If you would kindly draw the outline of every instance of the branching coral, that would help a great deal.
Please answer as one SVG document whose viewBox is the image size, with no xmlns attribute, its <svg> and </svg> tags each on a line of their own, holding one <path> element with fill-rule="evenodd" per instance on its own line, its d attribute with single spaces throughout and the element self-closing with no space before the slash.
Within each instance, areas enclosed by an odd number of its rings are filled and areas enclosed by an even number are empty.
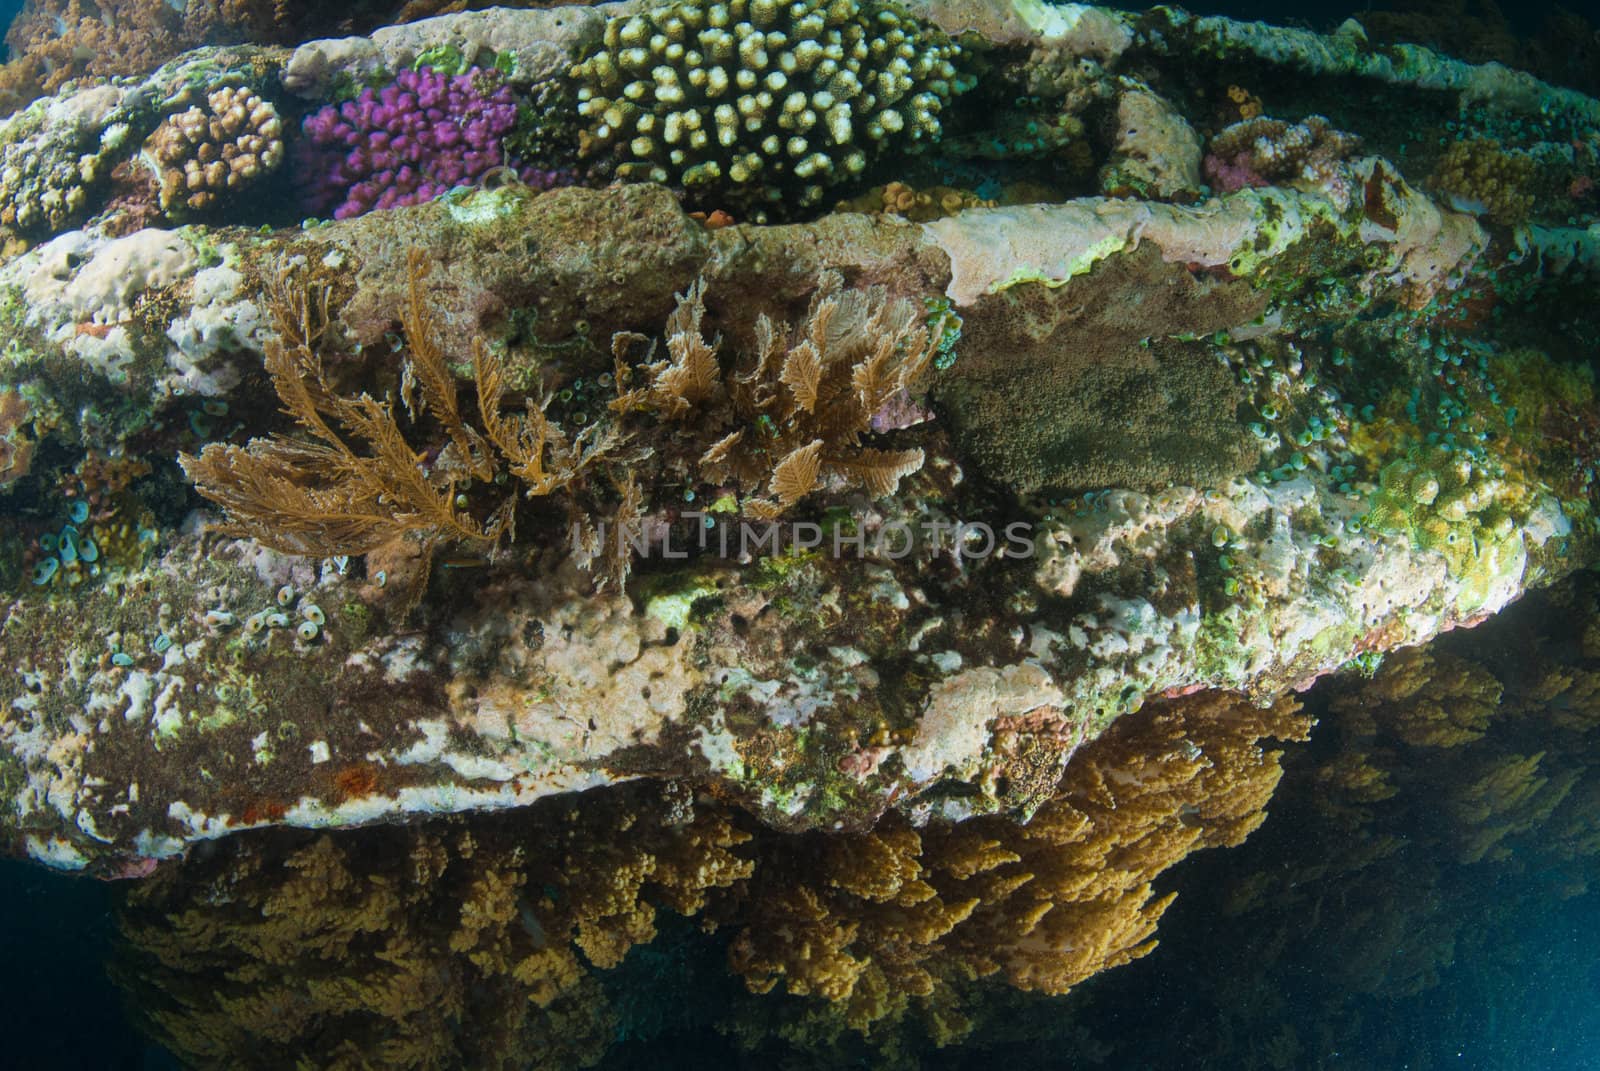
<svg viewBox="0 0 1600 1071">
<path fill-rule="evenodd" d="M 699 479 L 715 483 L 736 479 L 744 490 L 764 496 L 745 499 L 745 508 L 756 518 L 775 518 L 830 480 L 880 496 L 892 494 L 902 478 L 922 468 L 921 449 L 887 450 L 862 445 L 875 415 L 918 383 L 937 350 L 941 335 L 924 324 L 922 312 L 907 301 L 892 301 L 880 290 L 842 289 L 842 278 L 829 272 L 813 296 L 805 321 L 793 330 L 762 315 L 756 323 L 754 363 L 741 373 L 724 374 L 714 345 L 702 335 L 703 287 L 698 284 L 682 297 L 665 331 L 668 359 L 645 364 L 636 373 L 642 384 L 622 391 L 612 408 L 620 412 L 651 411 L 672 422 L 693 418 L 700 429 L 719 428 L 721 435 L 698 461 Z M 637 377 L 622 355 L 637 337 L 619 337 L 616 376 L 620 387 Z"/>
<path fill-rule="evenodd" d="M 1375 728 L 1380 726 L 1414 747 L 1453 747 L 1483 738 L 1498 708 L 1502 686 L 1489 672 L 1461 658 L 1423 648 L 1409 648 L 1393 654 L 1385 661 L 1382 672 L 1366 688 L 1337 697 L 1332 708 L 1345 719 L 1367 719 Z"/>
<path fill-rule="evenodd" d="M 427 265 L 416 255 L 411 260 L 411 294 L 403 319 L 410 348 L 405 380 L 422 395 L 412 415 L 429 414 L 448 440 L 429 467 L 402 432 L 391 403 L 365 395 L 343 397 L 329 383 L 320 350 L 328 322 L 327 294 L 311 295 L 282 278 L 268 297 L 278 334 L 266 347 L 266 366 L 285 409 L 310 439 L 276 435 L 241 447 L 215 444 L 179 460 L 198 490 L 225 510 L 224 530 L 288 553 L 313 555 L 364 554 L 409 534 L 419 535 L 427 546 L 447 539 L 493 548 L 511 530 L 515 492 L 482 520 L 470 515 L 457 505 L 457 486 L 467 479 L 490 482 L 503 468 L 519 479 L 528 496 L 546 496 L 570 483 L 616 442 L 598 423 L 569 439 L 531 399 L 524 414 L 501 413 L 504 375 L 499 359 L 485 343 L 474 346 L 472 361 L 483 431 L 466 423 L 459 404 L 454 375 L 430 333 L 422 284 Z"/>
<path fill-rule="evenodd" d="M 1018 988 L 1059 994 L 1100 971 L 1145 955 L 1153 946 L 1154 926 L 1172 897 L 1155 895 L 1155 876 L 1200 847 L 1238 844 L 1258 825 L 1281 772 L 1277 755 L 1258 748 L 1261 736 L 1303 740 L 1309 728 L 1292 701 L 1262 710 L 1221 695 L 1200 695 L 1130 715 L 1074 758 L 1056 797 L 1025 823 L 997 816 L 917 829 L 891 818 L 867 835 L 795 838 L 766 845 L 743 903 L 724 900 L 712 906 L 713 919 L 741 925 L 729 961 L 755 992 L 767 992 L 781 981 L 789 992 L 825 996 L 854 1030 L 904 1013 L 911 1001 L 936 1001 L 960 980 L 999 975 Z"/>
<path fill-rule="evenodd" d="M 1208 183 L 1223 193 L 1251 186 L 1288 185 L 1310 192 L 1328 195 L 1340 206 L 1348 205 L 1353 192 L 1345 163 L 1360 147 L 1360 138 L 1337 130 L 1322 116 L 1310 116 L 1298 124 L 1261 116 L 1228 126 L 1213 138 L 1202 166 Z"/>
<path fill-rule="evenodd" d="M 146 1028 L 192 1066 L 246 1068 L 557 1068 L 592 1064 L 615 1032 L 615 1016 L 588 964 L 612 967 L 636 944 L 654 937 L 655 903 L 684 913 L 696 911 L 708 890 L 747 877 L 751 865 L 737 854 L 747 836 L 716 810 L 660 803 L 660 791 L 645 789 L 546 805 L 528 814 L 485 821 L 327 836 L 295 835 L 248 839 L 137 887 L 122 914 L 123 951 L 116 974 L 141 1007 Z"/>
<path fill-rule="evenodd" d="M 284 152 L 282 123 L 274 106 L 246 88 L 225 87 L 208 94 L 205 108 L 197 105 L 167 118 L 156 130 L 146 147 L 160 181 L 159 201 L 164 212 L 181 217 L 185 212 L 202 212 L 216 207 L 224 198 L 252 185 L 281 164 Z"/>
<path fill-rule="evenodd" d="M 474 68 L 456 76 L 425 68 L 400 71 L 393 83 L 378 90 L 368 87 L 354 100 L 326 107 L 306 119 L 303 127 L 312 147 L 305 161 L 313 202 L 319 210 L 332 206 L 335 218 L 348 218 L 373 209 L 386 209 L 424 203 L 458 185 L 481 181 L 490 171 L 509 164 L 503 142 L 517 122 L 517 107 L 510 90 L 495 72 Z"/>
<path fill-rule="evenodd" d="M 964 86 L 953 64 L 961 50 L 942 35 L 887 7 L 846 0 L 732 0 L 711 4 L 682 0 L 609 21 L 601 48 L 574 67 L 582 115 L 588 120 L 584 155 L 613 157 L 619 178 L 675 183 L 724 207 L 820 204 L 826 188 L 863 173 L 870 161 L 884 151 L 914 152 L 939 138 L 943 105 Z"/>
</svg>

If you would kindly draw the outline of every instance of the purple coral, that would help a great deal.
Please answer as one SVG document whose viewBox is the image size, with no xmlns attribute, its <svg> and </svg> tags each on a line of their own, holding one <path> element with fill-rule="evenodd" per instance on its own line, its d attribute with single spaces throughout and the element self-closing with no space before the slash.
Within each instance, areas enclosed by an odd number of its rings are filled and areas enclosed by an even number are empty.
<svg viewBox="0 0 1600 1071">
<path fill-rule="evenodd" d="M 507 163 L 504 140 L 517 120 L 517 107 L 510 89 L 491 74 L 475 68 L 455 77 L 427 68 L 399 72 L 394 82 L 380 90 L 365 89 L 354 101 L 326 106 L 303 122 L 310 146 L 305 160 L 315 206 L 320 211 L 335 203 L 334 218 L 345 219 L 373 210 L 422 204 L 459 185 L 476 183 Z M 543 179 L 546 173 L 530 170 L 524 181 Z"/>
</svg>

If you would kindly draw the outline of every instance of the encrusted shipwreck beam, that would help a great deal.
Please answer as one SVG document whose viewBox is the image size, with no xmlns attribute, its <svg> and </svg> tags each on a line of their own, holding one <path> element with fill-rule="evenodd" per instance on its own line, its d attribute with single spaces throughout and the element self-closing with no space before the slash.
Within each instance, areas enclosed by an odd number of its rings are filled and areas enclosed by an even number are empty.
<svg viewBox="0 0 1600 1071">
<path fill-rule="evenodd" d="M 260 825 L 343 826 L 420 814 L 518 806 L 543 796 L 641 777 L 697 779 L 784 829 L 863 827 L 894 806 L 921 820 L 1036 805 L 1077 747 L 1150 697 L 1222 688 L 1265 699 L 1496 612 L 1521 594 L 1597 560 L 1591 488 L 1597 449 L 1592 382 L 1545 352 L 1472 337 L 1489 304 L 1560 289 L 1595 260 L 1588 230 L 1526 222 L 1506 228 L 1421 191 L 1384 157 L 1351 152 L 1295 179 L 1161 201 L 1102 196 L 961 210 L 928 222 L 846 211 L 795 224 L 704 227 L 658 184 L 534 191 L 518 181 L 303 229 L 128 223 L 114 208 L 29 234 L 0 270 L 0 431 L 19 444 L 0 464 L 19 517 L 0 642 L 0 828 L 14 850 L 56 867 L 129 874 L 205 839 Z M 298 331 L 317 392 L 415 395 L 420 353 L 434 349 L 477 395 L 484 430 L 453 430 L 435 385 L 408 400 L 407 446 L 465 516 L 491 491 L 519 513 L 516 536 L 447 542 L 420 522 L 368 553 L 292 554 L 202 528 L 197 504 L 173 459 L 288 427 L 273 410 L 293 405 L 275 363 Z M 667 378 L 704 350 L 745 375 L 772 335 L 758 315 L 814 326 L 834 272 L 845 284 L 836 316 L 920 314 L 897 328 L 938 351 L 916 389 L 874 409 L 864 443 L 922 463 L 864 476 L 867 454 L 773 453 L 761 486 L 713 472 L 714 447 L 786 438 L 821 401 L 770 409 L 715 445 L 664 401 Z M 412 62 L 434 48 L 514 54 L 517 79 L 548 79 L 594 40 L 612 9 L 475 13 L 302 48 L 256 86 L 317 98 L 344 79 Z M 612 451 L 563 488 L 535 483 L 525 450 L 511 480 L 484 472 L 500 392 L 486 386 L 491 367 L 552 422 L 614 430 Z M 990 28 L 998 49 L 1038 39 L 1111 67 L 1150 27 L 1096 8 L 962 8 L 939 21 Z M 655 540 L 622 586 L 584 551 L 597 522 L 632 519 Z M 670 368 L 651 371 L 632 333 L 665 341 Z M 778 555 L 755 518 L 781 505 Z M 730 374 L 725 396 L 717 421 L 745 414 Z M 789 351 L 846 345 L 825 327 Z M 769 388 L 800 390 L 791 362 Z M 1169 13 L 1173 31 L 1216 33 Z"/>
</svg>

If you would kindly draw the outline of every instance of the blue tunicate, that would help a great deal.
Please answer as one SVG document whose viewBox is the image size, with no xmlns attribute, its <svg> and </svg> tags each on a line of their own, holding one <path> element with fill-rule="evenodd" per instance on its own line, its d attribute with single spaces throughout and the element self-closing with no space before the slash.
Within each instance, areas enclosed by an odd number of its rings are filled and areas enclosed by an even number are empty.
<svg viewBox="0 0 1600 1071">
<path fill-rule="evenodd" d="M 76 530 L 69 527 L 63 529 L 58 548 L 58 557 L 63 565 L 69 565 L 75 563 L 78 559 L 78 550 Z"/>
<path fill-rule="evenodd" d="M 155 653 L 160 654 L 165 652 L 172 647 L 172 641 L 170 637 L 163 633 L 156 637 L 152 644 L 152 649 Z"/>
<path fill-rule="evenodd" d="M 46 533 L 41 535 L 38 542 L 41 549 L 49 553 L 54 554 L 59 545 L 59 537 L 53 533 Z"/>
<path fill-rule="evenodd" d="M 113 666 L 124 667 L 128 667 L 133 665 L 135 660 L 132 656 L 124 652 L 119 651 L 113 654 L 111 659 Z"/>
<path fill-rule="evenodd" d="M 34 567 L 32 582 L 35 586 L 43 586 L 47 584 L 56 576 L 60 566 L 58 559 L 51 557 L 40 560 Z"/>
<path fill-rule="evenodd" d="M 93 563 L 97 561 L 100 555 L 97 544 L 91 539 L 85 539 L 78 545 L 78 555 L 81 561 L 88 563 Z"/>
<path fill-rule="evenodd" d="M 86 522 L 90 512 L 88 502 L 81 500 L 74 502 L 70 508 L 69 513 L 71 521 L 75 524 L 81 524 Z"/>
</svg>

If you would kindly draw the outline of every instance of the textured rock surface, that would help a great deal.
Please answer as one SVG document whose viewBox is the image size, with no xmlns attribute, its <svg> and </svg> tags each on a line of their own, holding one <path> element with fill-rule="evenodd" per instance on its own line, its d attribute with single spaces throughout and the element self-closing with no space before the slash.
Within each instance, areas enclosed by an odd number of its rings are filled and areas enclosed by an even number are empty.
<svg viewBox="0 0 1600 1071">
<path fill-rule="evenodd" d="M 1598 446 L 1592 380 L 1534 344 L 1540 301 L 1562 302 L 1595 258 L 1594 226 L 1504 228 L 1418 190 L 1380 150 L 1269 185 L 1202 197 L 1196 128 L 1153 89 L 1125 87 L 1112 116 L 1152 123 L 1147 141 L 1125 124 L 1102 150 L 1161 199 L 1080 198 L 967 209 L 926 224 L 846 211 L 778 227 L 694 220 L 664 186 L 459 188 L 430 203 L 304 226 L 136 226 L 105 184 L 63 185 L 60 218 L 12 220 L 17 246 L 0 265 L 0 378 L 8 441 L 27 442 L 29 466 L 0 486 L 18 521 L 0 563 L 0 830 L 13 851 L 59 867 L 127 873 L 233 830 L 276 824 L 319 827 L 528 803 L 539 797 L 633 778 L 695 778 L 779 829 L 864 828 L 893 806 L 914 820 L 1032 808 L 1079 747 L 1148 699 L 1220 688 L 1268 701 L 1321 676 L 1495 613 L 1523 592 L 1595 561 L 1592 489 Z M 405 455 L 468 513 L 499 484 L 466 479 L 472 444 L 448 443 L 435 384 L 416 384 L 423 341 L 466 388 L 481 346 L 503 361 L 511 408 L 617 429 L 622 443 L 564 508 L 511 496 L 524 522 L 503 544 L 387 547 L 362 559 L 290 557 L 201 530 L 218 513 L 185 482 L 175 455 L 290 430 L 261 362 L 297 327 L 316 349 L 325 390 L 408 413 Z M 738 541 L 749 482 L 692 478 L 712 452 L 696 420 L 642 412 L 640 381 L 705 348 L 722 354 L 711 379 L 758 383 L 764 370 L 801 395 L 804 368 L 741 363 L 785 334 L 760 319 L 811 324 L 818 353 L 839 342 L 815 322 L 819 279 L 833 270 L 852 299 L 870 286 L 917 304 L 938 354 L 926 384 L 872 413 L 870 441 L 922 462 L 894 479 L 802 479 L 784 547 L 641 559 L 626 585 L 597 590 L 565 530 L 596 502 L 683 543 L 701 516 Z M 191 56 L 144 84 L 45 101 L 0 127 L 0 151 L 49 161 L 136 145 L 218 68 L 282 70 L 281 88 L 313 102 L 445 46 L 523 86 L 566 68 L 616 8 L 472 12 L 280 53 Z M 1113 69 L 1130 49 L 1182 54 L 1182 34 L 1153 47 L 1144 20 L 1078 6 L 948 4 L 926 10 L 947 32 L 976 26 L 1039 87 L 1079 62 Z M 1494 307 L 1524 335 L 1516 345 L 1473 336 Z M 1305 40 L 1294 34 L 1248 48 L 1293 66 Z M 13 205 L 45 204 L 29 190 L 48 170 L 18 171 Z M 38 123 L 56 113 L 78 116 L 70 148 Z M 781 435 L 770 405 L 745 431 L 758 445 Z M 635 488 L 647 464 L 673 464 L 674 481 Z M 1211 40 L 1216 26 L 1163 15 L 1177 31 Z M 679 300 L 703 280 L 705 336 L 689 304 Z M 1580 310 L 1569 337 L 1588 338 L 1593 314 Z"/>
</svg>

